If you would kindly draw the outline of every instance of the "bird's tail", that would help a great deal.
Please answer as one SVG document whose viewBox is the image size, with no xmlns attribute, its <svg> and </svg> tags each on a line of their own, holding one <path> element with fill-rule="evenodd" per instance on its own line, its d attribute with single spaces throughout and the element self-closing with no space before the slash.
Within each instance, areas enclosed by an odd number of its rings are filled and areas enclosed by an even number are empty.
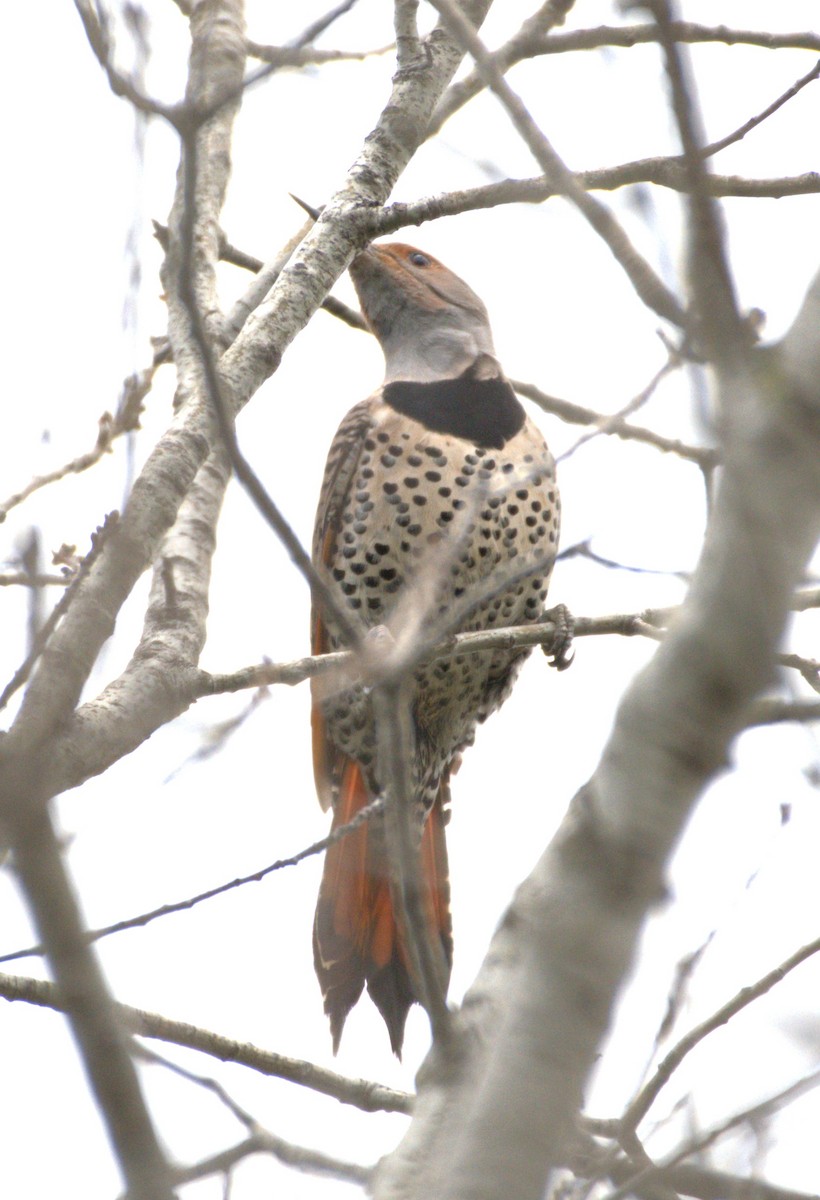
<svg viewBox="0 0 820 1200">
<path fill-rule="evenodd" d="M 407 1014 L 416 997 L 406 946 L 397 921 L 391 894 L 383 817 L 378 814 L 328 848 L 314 922 L 314 964 L 323 994 L 325 1011 L 330 1019 L 334 1053 L 338 1048 L 346 1017 L 359 998 L 365 985 L 387 1026 L 393 1051 L 400 1057 Z M 421 866 L 431 930 L 441 939 L 448 967 L 452 957 L 452 942 L 448 869 L 444 825 L 444 808 L 449 796 L 445 779 L 425 824 L 421 847 Z M 344 765 L 332 826 L 333 831 L 352 820 L 371 800 L 358 764 L 347 758 Z"/>
</svg>

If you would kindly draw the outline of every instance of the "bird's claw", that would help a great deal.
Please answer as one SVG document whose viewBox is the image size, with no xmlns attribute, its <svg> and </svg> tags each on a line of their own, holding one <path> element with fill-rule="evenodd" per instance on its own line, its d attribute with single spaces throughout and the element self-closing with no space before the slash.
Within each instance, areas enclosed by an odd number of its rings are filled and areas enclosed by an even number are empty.
<svg viewBox="0 0 820 1200">
<path fill-rule="evenodd" d="M 561 671 L 567 669 L 572 663 L 574 659 L 574 653 L 573 642 L 575 621 L 569 609 L 563 604 L 559 604 L 543 613 L 542 621 L 552 623 L 555 629 L 550 643 L 542 645 L 542 650 L 547 657 L 550 665 Z"/>
</svg>

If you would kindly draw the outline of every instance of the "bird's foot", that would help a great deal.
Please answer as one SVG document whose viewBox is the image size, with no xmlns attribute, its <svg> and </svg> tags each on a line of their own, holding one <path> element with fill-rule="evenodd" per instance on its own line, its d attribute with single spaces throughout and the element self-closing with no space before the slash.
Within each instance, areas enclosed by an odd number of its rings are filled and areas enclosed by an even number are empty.
<svg viewBox="0 0 820 1200">
<path fill-rule="evenodd" d="M 574 617 L 564 604 L 559 604 L 544 613 L 541 620 L 553 624 L 554 630 L 552 638 L 550 642 L 542 646 L 542 650 L 548 658 L 550 665 L 561 671 L 565 670 L 571 665 L 574 658 L 573 638 L 574 634 Z"/>
</svg>

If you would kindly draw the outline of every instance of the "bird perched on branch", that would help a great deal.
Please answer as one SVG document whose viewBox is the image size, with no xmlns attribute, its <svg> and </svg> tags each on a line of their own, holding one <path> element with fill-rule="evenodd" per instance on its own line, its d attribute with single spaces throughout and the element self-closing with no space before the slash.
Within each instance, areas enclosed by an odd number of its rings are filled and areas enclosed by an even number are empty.
<svg viewBox="0 0 820 1200">
<path fill-rule="evenodd" d="M 428 607 L 415 621 L 446 633 L 502 628 L 541 620 L 558 537 L 559 503 L 553 460 L 542 435 L 526 415 L 497 361 L 485 305 L 462 280 L 431 256 L 406 244 L 375 244 L 357 256 L 349 269 L 367 322 L 380 343 L 387 361 L 384 386 L 346 414 L 330 447 L 315 526 L 312 558 L 340 605 L 362 630 L 381 625 L 400 637 L 397 626 L 423 598 Z M 314 924 L 314 960 L 336 1051 L 347 1016 L 366 986 L 387 1025 L 393 1051 L 400 1056 L 407 1012 L 419 994 L 393 898 L 383 816 L 376 815 L 328 848 Z M 496 649 L 435 659 L 415 669 L 408 693 L 415 741 L 410 777 L 418 818 L 421 869 L 430 937 L 439 939 L 449 970 L 452 942 L 445 826 L 450 776 L 479 724 L 505 701 L 529 649 Z M 315 782 L 323 807 L 333 807 L 333 830 L 347 823 L 389 784 L 377 757 L 373 692 L 361 687 L 323 691 L 319 680 L 312 699 Z M 332 618 L 313 605 L 312 653 L 323 654 L 345 644 Z"/>
</svg>

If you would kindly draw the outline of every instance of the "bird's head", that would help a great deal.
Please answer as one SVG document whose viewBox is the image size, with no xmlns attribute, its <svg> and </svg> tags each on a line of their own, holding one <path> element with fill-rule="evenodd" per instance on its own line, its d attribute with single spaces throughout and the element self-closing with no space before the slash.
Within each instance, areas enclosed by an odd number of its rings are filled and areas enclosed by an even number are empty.
<svg viewBox="0 0 820 1200">
<path fill-rule="evenodd" d="M 355 258 L 350 267 L 350 272 L 368 323 L 381 344 L 386 360 L 386 382 L 401 380 L 429 382 L 458 376 L 481 356 L 496 358 L 485 305 L 466 283 L 431 255 L 403 243 L 373 244 Z"/>
</svg>

